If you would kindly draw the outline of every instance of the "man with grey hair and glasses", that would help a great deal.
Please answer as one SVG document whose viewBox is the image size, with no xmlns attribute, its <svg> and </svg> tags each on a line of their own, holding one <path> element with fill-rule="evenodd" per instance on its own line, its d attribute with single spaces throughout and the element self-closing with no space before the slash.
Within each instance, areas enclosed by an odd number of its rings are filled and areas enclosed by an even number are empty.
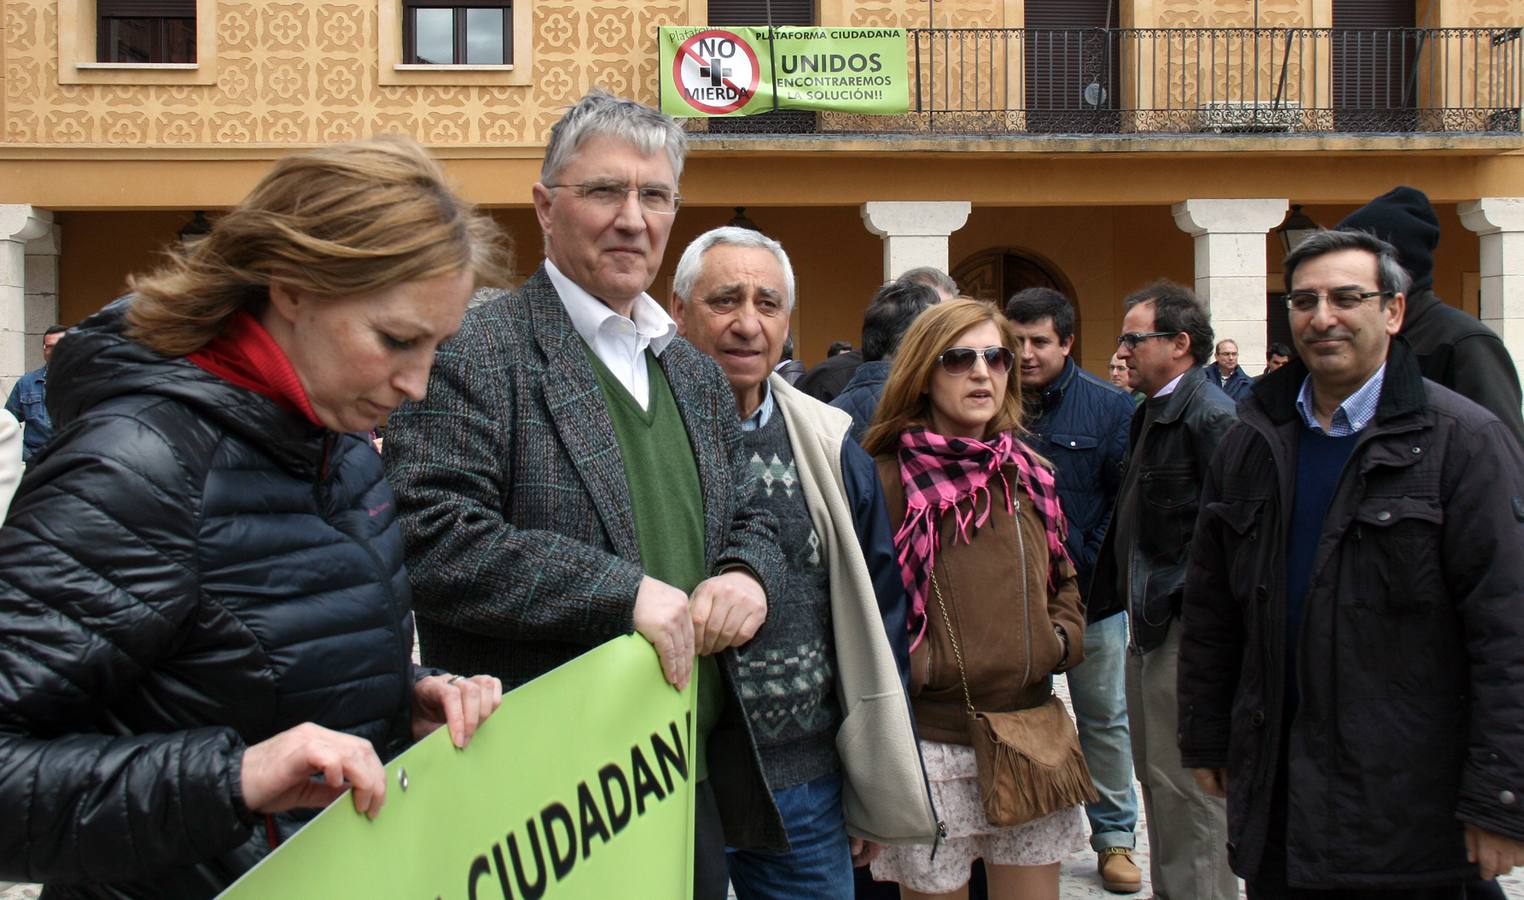
<svg viewBox="0 0 1524 900">
<path fill-rule="evenodd" d="M 1255 383 L 1207 472 L 1185 589 L 1179 677 L 1180 757 L 1206 791 L 1227 798 L 1230 858 L 1253 898 L 1462 898 L 1469 879 L 1490 879 L 1524 863 L 1524 535 L 1524 453 L 1496 414 L 1422 376 L 1419 359 L 1400 336 L 1410 282 L 1391 245 L 1361 230 L 1314 233 L 1285 259 L 1287 314 L 1298 357 Z"/>
<path fill-rule="evenodd" d="M 728 853 L 730 878 L 741 900 L 854 897 L 853 863 L 867 865 L 881 842 L 932 842 L 938 830 L 904 688 L 908 674 L 906 601 L 881 488 L 873 461 L 850 436 L 851 417 L 803 394 L 774 371 L 788 333 L 796 286 L 787 254 L 778 242 L 750 229 L 722 227 L 702 234 L 688 246 L 676 267 L 671 310 L 679 334 L 719 362 L 731 385 L 747 458 L 759 482 L 756 502 L 777 517 L 784 560 L 784 589 L 771 597 L 770 616 L 751 642 L 738 649 L 738 694 L 755 733 L 767 782 L 788 831 L 790 850 L 784 853 L 738 848 Z"/>
<path fill-rule="evenodd" d="M 725 893 L 725 845 L 783 851 L 788 838 L 757 761 L 752 731 L 735 691 L 736 648 L 752 639 L 767 618 L 768 600 L 785 584 L 774 515 L 753 503 L 755 480 L 743 450 L 730 386 L 714 362 L 677 337 L 675 323 L 646 292 L 658 271 L 677 209 L 686 138 L 671 118 L 641 104 L 596 90 L 575 103 L 553 128 L 532 201 L 544 236 L 545 262 L 517 291 L 486 290 L 436 358 L 426 401 L 404 406 L 390 418 L 385 454 L 401 517 L 425 663 L 492 673 L 514 688 L 607 640 L 634 631 L 652 641 L 671 684 L 686 687 L 698 654 L 696 778 L 695 898 L 720 898 Z"/>
</svg>

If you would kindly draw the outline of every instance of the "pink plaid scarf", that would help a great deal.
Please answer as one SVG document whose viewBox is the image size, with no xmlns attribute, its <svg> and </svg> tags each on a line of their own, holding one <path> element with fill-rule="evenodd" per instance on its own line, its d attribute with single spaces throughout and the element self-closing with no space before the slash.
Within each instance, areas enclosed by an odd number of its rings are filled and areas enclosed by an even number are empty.
<svg viewBox="0 0 1524 900">
<path fill-rule="evenodd" d="M 939 539 L 942 512 L 951 510 L 957 526 L 954 537 L 970 544 L 971 536 L 988 521 L 995 500 L 989 484 L 992 475 L 1001 478 L 1007 514 L 1014 515 L 1012 492 L 1001 467 L 1015 464 L 1021 486 L 1026 490 L 1044 521 L 1050 556 L 1049 588 L 1056 589 L 1059 562 L 1068 558 L 1063 544 L 1065 524 L 1052 474 L 1006 431 L 989 441 L 943 436 L 919 427 L 901 432 L 898 454 L 907 507 L 904 522 L 893 539 L 910 605 L 908 623 L 914 649 L 924 635 L 926 624 L 925 606 Z M 979 499 L 982 492 L 984 501 L 981 512 Z"/>
</svg>

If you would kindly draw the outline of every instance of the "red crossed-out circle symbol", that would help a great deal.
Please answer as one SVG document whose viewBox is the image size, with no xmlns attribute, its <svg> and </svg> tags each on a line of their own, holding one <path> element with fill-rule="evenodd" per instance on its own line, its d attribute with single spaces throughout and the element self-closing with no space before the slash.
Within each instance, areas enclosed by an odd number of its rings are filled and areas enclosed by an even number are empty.
<svg viewBox="0 0 1524 900">
<path fill-rule="evenodd" d="M 719 29 L 710 29 L 695 34 L 680 45 L 673 61 L 673 82 L 685 103 L 702 112 L 714 115 L 731 113 L 741 108 L 754 96 L 760 81 L 760 70 L 756 54 L 748 43 L 732 32 Z"/>
</svg>

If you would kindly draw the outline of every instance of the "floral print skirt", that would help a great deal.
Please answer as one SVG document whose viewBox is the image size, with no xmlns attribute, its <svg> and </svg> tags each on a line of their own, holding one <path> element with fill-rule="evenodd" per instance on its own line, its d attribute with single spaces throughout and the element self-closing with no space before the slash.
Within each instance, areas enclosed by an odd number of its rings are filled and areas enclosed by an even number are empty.
<svg viewBox="0 0 1524 900">
<path fill-rule="evenodd" d="M 956 890 L 968 881 L 971 863 L 978 858 L 991 865 L 1031 866 L 1052 864 L 1087 847 L 1083 810 L 1077 805 L 1013 828 L 991 825 L 984 815 L 978 788 L 975 755 L 972 747 L 922 740 L 920 744 L 935 810 L 949 833 L 938 845 L 932 859 L 933 845 L 888 846 L 870 866 L 875 880 L 896 882 L 922 893 L 944 893 Z"/>
</svg>

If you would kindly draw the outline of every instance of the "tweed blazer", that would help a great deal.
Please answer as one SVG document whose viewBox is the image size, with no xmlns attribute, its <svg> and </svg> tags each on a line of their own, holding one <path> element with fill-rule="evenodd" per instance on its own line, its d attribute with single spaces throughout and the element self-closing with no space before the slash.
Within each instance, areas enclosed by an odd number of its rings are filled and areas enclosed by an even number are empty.
<svg viewBox="0 0 1524 900">
<path fill-rule="evenodd" d="M 607 640 L 633 631 L 633 609 L 642 574 L 631 500 L 616 435 L 584 346 L 543 266 L 516 291 L 483 290 L 456 335 L 439 349 L 423 402 L 405 404 L 390 418 L 384 444 L 387 473 L 397 496 L 424 660 L 452 671 L 492 673 L 514 688 Z M 693 446 L 704 501 L 706 561 L 711 572 L 742 565 L 757 575 L 770 596 L 781 583 L 782 561 L 772 514 L 752 506 L 753 476 L 743 454 L 733 392 L 717 364 L 682 338 L 674 338 L 659 358 Z"/>
</svg>

